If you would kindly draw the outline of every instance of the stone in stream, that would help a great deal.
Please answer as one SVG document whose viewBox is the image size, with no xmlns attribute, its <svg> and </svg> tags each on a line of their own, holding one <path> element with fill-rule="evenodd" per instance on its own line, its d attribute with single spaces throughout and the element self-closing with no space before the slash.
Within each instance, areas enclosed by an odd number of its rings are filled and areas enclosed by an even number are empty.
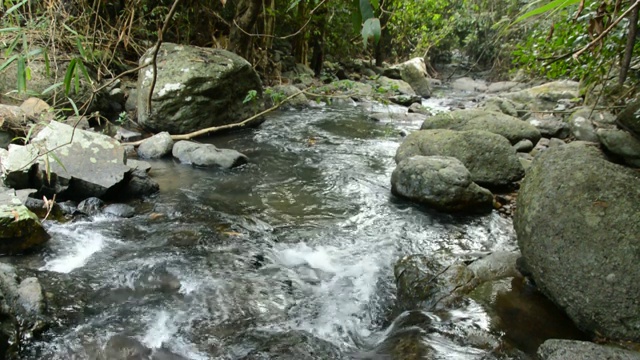
<svg viewBox="0 0 640 360">
<path fill-rule="evenodd" d="M 557 105 L 558 101 L 566 99 L 569 100 L 579 98 L 579 83 L 574 81 L 564 80 L 547 83 L 518 91 L 510 92 L 501 94 L 501 97 L 509 99 L 515 102 L 526 105 L 529 110 L 534 111 L 549 111 L 554 109 Z"/>
<path fill-rule="evenodd" d="M 470 172 L 472 180 L 480 186 L 489 187 L 498 187 L 508 185 L 524 177 L 524 170 L 513 148 L 507 139 L 503 136 L 485 131 L 476 130 L 466 131 L 457 131 L 445 129 L 415 131 L 407 136 L 396 152 L 395 159 L 396 163 L 415 155 L 432 156 L 444 156 L 458 158 Z"/>
<path fill-rule="evenodd" d="M 182 163 L 191 164 L 195 166 L 206 167 L 219 167 L 225 169 L 239 166 L 248 162 L 248 158 L 244 155 L 237 151 L 229 149 L 220 149 L 211 144 L 202 144 L 189 141 L 178 141 L 174 146 L 172 152 L 174 157 L 178 158 Z"/>
<path fill-rule="evenodd" d="M 5 254 L 11 254 L 23 252 L 39 246 L 45 243 L 49 238 L 38 217 L 26 207 L 18 197 L 13 189 L 7 189 L 0 193 L 0 253 Z"/>
<path fill-rule="evenodd" d="M 78 204 L 77 210 L 82 213 L 89 216 L 93 216 L 99 214 L 105 205 L 104 201 L 96 197 L 91 197 L 86 199 L 85 199 Z"/>
<path fill-rule="evenodd" d="M 240 358 L 242 360 L 298 360 L 302 359 L 311 360 L 323 360 L 327 359 L 338 360 L 342 359 L 346 360 L 351 358 L 343 354 L 338 347 L 324 340 L 318 338 L 304 331 L 296 330 L 289 330 L 291 331 L 274 333 L 266 332 L 254 332 L 243 336 L 245 339 L 245 346 L 253 349 L 246 355 Z"/>
<path fill-rule="evenodd" d="M 110 204 L 101 209 L 103 214 L 104 214 L 122 218 L 129 218 L 135 216 L 135 210 L 132 206 L 125 204 L 117 203 L 115 204 Z"/>
<path fill-rule="evenodd" d="M 148 102 L 154 73 L 151 65 L 140 69 L 138 77 L 137 108 L 139 124 L 155 132 L 167 131 L 172 134 L 183 134 L 209 127 L 226 125 L 239 122 L 257 113 L 261 106 L 262 85 L 259 77 L 248 61 L 233 53 L 225 50 L 182 45 L 163 42 L 158 53 L 157 64 L 158 71 L 150 108 Z M 140 65 L 148 64 L 152 61 L 153 47 L 140 58 Z M 254 101 L 243 102 L 250 92 L 256 92 Z M 257 124 L 263 120 L 257 119 L 252 124 Z"/>
<path fill-rule="evenodd" d="M 11 145 L 7 155 L 2 160 L 5 170 L 4 178 L 5 184 L 16 189 L 33 188 L 50 198 L 52 194 L 58 194 L 58 198 L 80 200 L 90 197 L 115 197 L 121 195 L 122 188 L 126 186 L 131 170 L 124 162 L 125 157 L 123 147 L 115 140 L 103 134 L 76 129 L 71 126 L 52 121 L 32 139 L 31 143 L 25 146 Z"/>
<path fill-rule="evenodd" d="M 139 146 L 137 152 L 140 158 L 147 159 L 160 158 L 165 156 L 171 153 L 174 142 L 171 136 L 168 132 L 161 132 L 142 141 Z"/>
<path fill-rule="evenodd" d="M 629 360 L 640 360 L 640 352 L 632 351 L 611 346 L 596 344 L 591 342 L 570 340 L 556 339 L 551 339 L 544 342 L 537 351 L 538 358 L 541 360 Z"/>
<path fill-rule="evenodd" d="M 517 200 L 517 211 L 513 220 L 519 246 L 537 286 L 553 301 L 564 310 L 580 329 L 610 338 L 640 341 L 640 303 L 637 298 L 640 293 L 640 220 L 640 178 L 636 170 L 609 162 L 603 153 L 591 143 L 574 142 L 563 146 L 550 148 L 536 157 L 523 182 Z"/>
<path fill-rule="evenodd" d="M 535 144 L 541 137 L 540 131 L 530 124 L 512 116 L 507 115 L 503 113 L 476 109 L 469 109 L 465 110 L 457 110 L 447 113 L 443 113 L 427 118 L 421 126 L 422 130 L 436 129 L 465 130 L 482 130 L 504 136 L 513 144 L 525 139 L 529 140 Z"/>
<path fill-rule="evenodd" d="M 459 160 L 453 157 L 435 156 L 413 156 L 399 162 L 391 177 L 392 193 L 394 194 L 442 211 L 453 212 L 491 212 L 493 208 L 493 197 L 490 191 L 479 186 L 471 180 L 471 174 Z"/>
</svg>

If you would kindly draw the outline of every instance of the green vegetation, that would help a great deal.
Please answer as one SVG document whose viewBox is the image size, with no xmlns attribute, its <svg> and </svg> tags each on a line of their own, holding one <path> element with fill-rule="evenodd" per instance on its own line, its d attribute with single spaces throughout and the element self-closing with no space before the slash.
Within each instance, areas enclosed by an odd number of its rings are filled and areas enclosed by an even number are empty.
<svg viewBox="0 0 640 360">
<path fill-rule="evenodd" d="M 83 86 L 95 91 L 100 83 L 136 66 L 140 55 L 162 37 L 162 41 L 230 49 L 248 59 L 261 74 L 266 83 L 275 83 L 297 63 L 308 64 L 315 73 L 325 79 L 323 64 L 326 60 L 337 61 L 364 58 L 376 63 L 401 61 L 414 56 L 424 57 L 433 74 L 438 65 L 452 61 L 461 62 L 474 69 L 493 69 L 492 76 L 503 77 L 511 71 L 520 69 L 535 77 L 577 79 L 590 86 L 616 76 L 620 86 L 635 87 L 639 45 L 629 40 L 637 24 L 637 2 L 622 0 L 431 0 L 418 1 L 398 0 L 354 0 L 342 2 L 330 2 L 326 0 L 140 0 L 136 1 L 62 0 L 37 1 L 5 0 L 2 5 L 0 32 L 3 59 L 0 63 L 0 72 L 15 67 L 16 78 L 15 89 L 4 89 L 4 93 L 33 93 L 29 85 L 35 69 L 59 80 L 54 85 L 36 93 L 65 103 L 70 94 L 81 92 Z M 65 73 L 55 73 L 62 67 Z"/>
</svg>

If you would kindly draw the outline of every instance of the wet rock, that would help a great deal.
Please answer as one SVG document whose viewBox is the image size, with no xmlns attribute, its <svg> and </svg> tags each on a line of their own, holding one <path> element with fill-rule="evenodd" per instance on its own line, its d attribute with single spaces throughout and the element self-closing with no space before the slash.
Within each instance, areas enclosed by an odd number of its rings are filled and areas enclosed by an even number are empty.
<svg viewBox="0 0 640 360">
<path fill-rule="evenodd" d="M 116 140 L 102 134 L 76 129 L 67 125 L 52 121 L 38 133 L 28 146 L 11 146 L 7 157 L 3 164 L 6 170 L 4 183 L 15 188 L 34 188 L 51 197 L 52 193 L 59 194 L 59 198 L 82 199 L 93 196 L 106 197 L 116 194 L 126 182 L 127 176 L 130 170 L 124 163 L 124 150 Z M 52 153 L 40 156 L 41 149 L 49 149 Z"/>
<path fill-rule="evenodd" d="M 188 359 L 179 355 L 173 353 L 168 350 L 161 348 L 159 349 L 154 349 L 152 354 L 151 356 L 151 360 L 188 360 Z"/>
<path fill-rule="evenodd" d="M 476 279 L 481 282 L 488 281 L 493 281 L 506 278 L 519 276 L 519 272 L 516 268 L 516 261 L 521 256 L 519 252 L 515 252 L 497 251 L 476 260 L 468 265 L 468 269 L 472 271 Z"/>
<path fill-rule="evenodd" d="M 19 301 L 22 306 L 28 313 L 35 314 L 41 314 L 45 309 L 44 298 L 42 288 L 37 278 L 33 277 L 30 277 L 23 280 L 19 285 L 17 289 L 17 293 Z"/>
<path fill-rule="evenodd" d="M 399 70 L 399 77 L 395 77 L 395 79 L 401 79 L 410 85 L 417 95 L 421 97 L 428 98 L 431 96 L 431 92 L 428 78 L 429 78 L 423 58 L 416 57 L 394 67 Z"/>
<path fill-rule="evenodd" d="M 137 151 L 139 156 L 144 159 L 160 158 L 165 156 L 171 153 L 174 142 L 171 136 L 168 132 L 161 132 L 144 140 L 139 146 Z"/>
<path fill-rule="evenodd" d="M 107 342 L 103 350 L 104 358 L 111 360 L 148 360 L 151 354 L 151 350 L 135 339 L 124 335 L 114 335 Z"/>
<path fill-rule="evenodd" d="M 127 159 L 126 165 L 128 166 L 133 170 L 140 170 L 146 173 L 148 173 L 149 172 L 151 168 L 151 164 L 149 162 L 133 159 Z"/>
<path fill-rule="evenodd" d="M 479 186 L 471 180 L 471 174 L 458 159 L 450 157 L 434 156 L 414 156 L 401 161 L 393 172 L 391 179 L 392 190 L 394 194 L 442 211 L 454 212 L 458 211 L 477 212 L 492 212 L 493 197 L 490 191 Z"/>
<path fill-rule="evenodd" d="M 470 131 L 458 131 L 439 129 L 437 130 L 426 130 L 416 131 L 407 136 L 396 152 L 395 160 L 398 163 L 404 159 L 417 155 L 430 156 L 446 156 L 458 158 L 470 172 L 474 182 L 481 186 L 505 186 L 524 177 L 524 171 L 513 148 L 507 139 L 502 136 L 485 131 L 474 130 Z"/>
<path fill-rule="evenodd" d="M 415 113 L 422 114 L 427 116 L 431 116 L 433 115 L 430 109 L 427 108 L 423 106 L 419 103 L 412 103 L 408 108 L 408 112 L 411 113 Z"/>
<path fill-rule="evenodd" d="M 640 304 L 637 300 L 640 284 L 637 280 L 640 276 L 640 222 L 636 221 L 640 211 L 640 180 L 635 170 L 609 162 L 597 147 L 584 142 L 574 142 L 565 146 L 550 148 L 535 159 L 520 189 L 514 223 L 519 246 L 537 285 L 546 295 L 563 309 L 581 329 L 608 337 L 640 341 Z"/>
<path fill-rule="evenodd" d="M 182 163 L 191 164 L 195 166 L 210 167 L 218 167 L 226 169 L 242 165 L 248 162 L 248 158 L 244 155 L 237 151 L 229 149 L 220 149 L 211 144 L 201 144 L 189 141 L 179 141 L 174 145 L 172 153 L 174 157 L 178 158 Z"/>
<path fill-rule="evenodd" d="M 363 100 L 369 97 L 371 97 L 374 91 L 372 85 L 364 83 L 356 82 L 349 80 L 340 80 L 320 87 L 311 89 L 311 93 L 317 94 L 316 98 L 311 94 L 306 95 L 312 100 L 321 100 L 327 95 L 339 94 L 344 95 L 357 100 Z"/>
<path fill-rule="evenodd" d="M 249 62 L 237 55 L 226 50 L 180 45 L 165 42 L 161 46 L 157 59 L 158 69 L 152 100 L 152 110 L 148 109 L 148 102 L 150 87 L 153 76 L 151 66 L 139 70 L 137 103 L 138 115 L 138 122 L 143 126 L 156 132 L 166 131 L 172 134 L 182 134 L 208 127 L 225 125 L 238 122 L 249 117 L 259 111 L 259 101 L 243 102 L 249 91 L 255 91 L 259 99 L 262 94 L 262 83 Z M 148 49 L 140 60 L 140 64 L 150 63 L 153 49 Z M 255 124 L 262 120 L 256 119 Z"/>
<path fill-rule="evenodd" d="M 377 90 L 376 91 L 380 93 L 390 94 L 411 95 L 416 95 L 416 93 L 411 86 L 406 82 L 402 80 L 391 79 L 383 76 L 381 76 L 374 81 Z"/>
<path fill-rule="evenodd" d="M 596 110 L 586 107 L 582 107 L 575 110 L 569 117 L 567 121 L 570 127 L 571 135 L 577 140 L 593 142 L 599 142 L 598 136 L 596 134 L 596 128 L 610 128 L 614 126 L 615 118 L 610 112 Z"/>
<path fill-rule="evenodd" d="M 109 215 L 116 216 L 114 217 L 129 218 L 135 216 L 135 209 L 131 206 L 124 204 L 116 204 L 112 204 L 108 205 L 102 209 L 102 213 Z"/>
<path fill-rule="evenodd" d="M 416 113 L 400 113 L 382 112 L 377 113 L 371 113 L 368 115 L 369 119 L 377 122 L 386 123 L 414 122 L 419 122 L 425 120 L 425 115 Z"/>
<path fill-rule="evenodd" d="M 0 149 L 4 150 L 8 147 L 14 137 L 13 135 L 5 131 L 1 130 L 0 131 Z M 1 172 L 0 170 L 0 174 L 1 176 Z"/>
<path fill-rule="evenodd" d="M 459 78 L 455 80 L 451 83 L 451 87 L 455 90 L 458 90 L 472 92 L 484 92 L 488 90 L 486 83 L 483 81 L 475 80 L 469 77 L 462 77 L 464 78 Z"/>
<path fill-rule="evenodd" d="M 105 205 L 104 201 L 100 199 L 95 197 L 85 199 L 78 204 L 77 210 L 82 213 L 89 216 L 93 216 L 99 214 Z"/>
<path fill-rule="evenodd" d="M 463 131 L 466 130 L 481 130 L 486 131 L 500 135 L 506 138 L 513 144 L 525 139 L 532 141 L 533 144 L 537 143 L 541 136 L 540 132 L 533 126 L 517 118 L 501 113 L 475 109 L 470 109 L 466 110 L 456 110 L 449 113 L 440 114 L 427 118 L 422 125 L 421 130 L 434 129 L 446 129 Z"/>
<path fill-rule="evenodd" d="M 541 360 L 600 360 L 604 359 L 611 360 L 640 360 L 640 353 L 610 346 L 596 344 L 591 342 L 569 340 L 551 339 L 544 342 L 537 351 L 538 358 Z"/>
<path fill-rule="evenodd" d="M 463 295 L 473 289 L 478 284 L 474 279 L 473 272 L 461 263 L 455 263 L 448 266 L 443 266 L 429 256 L 423 255 L 410 255 L 402 258 L 395 264 L 394 273 L 396 281 L 398 309 L 403 310 L 421 309 L 431 311 L 450 307 L 460 300 Z"/>
<path fill-rule="evenodd" d="M 628 132 L 620 130 L 608 129 L 598 129 L 596 133 L 603 146 L 610 152 L 622 158 L 626 164 L 636 167 L 640 167 L 640 140 L 632 135 Z"/>
<path fill-rule="evenodd" d="M 292 95 L 293 97 L 281 105 L 286 108 L 302 108 L 307 106 L 309 102 L 308 98 L 298 88 L 293 85 L 287 84 L 277 85 L 267 89 L 264 94 L 270 98 L 272 105 L 278 104 L 286 98 Z"/>
<path fill-rule="evenodd" d="M 618 115 L 615 121 L 616 121 L 617 125 L 626 130 L 632 134 L 637 138 L 640 139 L 640 100 L 635 100 L 627 105 L 625 109 L 620 113 Z"/>
<path fill-rule="evenodd" d="M 24 205 L 17 197 L 14 190 L 8 189 L 0 194 L 0 253 L 5 254 L 10 254 L 19 253 L 34 248 L 43 244 L 49 239 L 49 236 L 41 225 L 39 218 Z"/>
<path fill-rule="evenodd" d="M 146 170 L 134 170 L 131 174 L 130 178 L 122 192 L 124 198 L 139 197 L 151 195 L 159 191 L 159 184 L 149 176 Z"/>
<path fill-rule="evenodd" d="M 568 124 L 562 121 L 554 119 L 534 119 L 529 119 L 528 123 L 536 127 L 540 132 L 543 137 L 552 138 L 558 138 L 563 139 L 568 137 L 570 133 L 570 128 Z"/>
<path fill-rule="evenodd" d="M 422 99 L 419 95 L 406 95 L 400 94 L 402 95 L 394 95 L 390 97 L 389 98 L 390 101 L 396 104 L 403 106 L 409 106 L 415 103 L 419 103 L 423 100 Z"/>
<path fill-rule="evenodd" d="M 307 359 L 312 360 L 337 359 L 347 359 L 336 346 L 326 341 L 317 338 L 306 332 L 293 330 L 281 333 L 254 333 L 249 335 L 249 342 L 253 350 L 239 359 L 245 360 L 292 360 Z"/>
<path fill-rule="evenodd" d="M 482 102 L 479 106 L 482 110 L 497 112 L 505 114 L 514 117 L 519 117 L 520 112 L 524 112 L 524 105 L 518 104 L 508 99 L 497 97 L 492 97 Z"/>
<path fill-rule="evenodd" d="M 76 203 L 72 201 L 65 201 L 63 202 L 58 202 L 56 203 L 59 207 L 61 211 L 64 215 L 71 215 L 75 214 L 78 210 L 77 207 L 77 203 Z"/>
<path fill-rule="evenodd" d="M 528 139 L 524 139 L 520 141 L 513 145 L 514 149 L 518 152 L 522 152 L 526 153 L 532 150 L 534 147 L 533 143 L 529 140 Z"/>
</svg>

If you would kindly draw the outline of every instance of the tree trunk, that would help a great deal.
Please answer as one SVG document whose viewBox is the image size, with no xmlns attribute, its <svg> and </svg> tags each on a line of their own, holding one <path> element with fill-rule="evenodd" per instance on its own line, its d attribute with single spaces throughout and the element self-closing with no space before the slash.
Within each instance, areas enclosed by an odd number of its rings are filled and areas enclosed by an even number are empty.
<svg viewBox="0 0 640 360">
<path fill-rule="evenodd" d="M 229 49 L 251 62 L 251 50 L 252 37 L 246 33 L 252 33 L 254 26 L 261 11 L 262 0 L 241 0 L 236 8 L 236 12 L 230 33 L 229 40 Z"/>
<path fill-rule="evenodd" d="M 627 39 L 627 42 L 624 56 L 622 60 L 620 72 L 618 82 L 621 87 L 626 80 L 631 61 L 633 55 L 633 51 L 637 34 L 637 26 L 638 20 L 639 6 L 636 6 L 630 15 L 629 21 L 630 20 Z M 630 1 L 633 5 L 634 1 Z"/>
</svg>

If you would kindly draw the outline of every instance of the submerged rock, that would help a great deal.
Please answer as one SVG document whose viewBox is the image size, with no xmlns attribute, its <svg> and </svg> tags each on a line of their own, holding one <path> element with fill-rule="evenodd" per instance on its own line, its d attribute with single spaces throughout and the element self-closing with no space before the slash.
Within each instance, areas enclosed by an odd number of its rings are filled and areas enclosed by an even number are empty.
<svg viewBox="0 0 640 360">
<path fill-rule="evenodd" d="M 540 131 L 534 126 L 517 118 L 501 113 L 475 109 L 469 109 L 467 110 L 458 110 L 447 113 L 440 114 L 427 118 L 421 126 L 422 130 L 432 129 L 469 130 L 482 130 L 504 136 L 513 144 L 525 139 L 529 140 L 535 144 L 541 137 Z"/>
<path fill-rule="evenodd" d="M 535 159 L 520 189 L 514 223 L 519 246 L 536 283 L 543 292 L 564 310 L 581 329 L 608 337 L 638 341 L 640 337 L 640 305 L 638 301 L 640 270 L 640 228 L 640 178 L 635 170 L 609 162 L 595 146 L 582 142 L 575 142 L 564 146 L 549 148 Z"/>
<path fill-rule="evenodd" d="M 461 161 L 470 172 L 473 181 L 479 185 L 488 187 L 505 186 L 524 177 L 524 170 L 513 148 L 507 139 L 500 135 L 484 131 L 475 130 L 469 131 L 456 131 L 444 129 L 416 131 L 407 136 L 396 152 L 395 159 L 397 163 L 405 159 L 416 155 L 431 156 L 443 156 L 454 157 Z"/>
<path fill-rule="evenodd" d="M 490 191 L 479 186 L 471 180 L 471 174 L 457 158 L 438 156 L 414 156 L 403 160 L 398 164 L 391 177 L 392 193 L 397 195 L 442 211 L 490 212 L 492 209 L 493 197 Z"/>
<path fill-rule="evenodd" d="M 129 218 L 135 216 L 135 210 L 132 206 L 125 204 L 121 204 L 115 203 L 117 204 L 111 204 L 106 206 L 102 209 L 102 213 L 109 215 L 116 216 L 114 217 Z"/>
<path fill-rule="evenodd" d="M 100 213 L 105 204 L 101 199 L 95 197 L 91 197 L 83 200 L 78 204 L 77 209 L 80 212 L 86 215 L 92 216 Z"/>
<path fill-rule="evenodd" d="M 261 81 L 249 62 L 237 55 L 226 50 L 165 43 L 161 45 L 157 60 L 158 68 L 152 101 L 152 110 L 148 109 L 149 92 L 153 77 L 152 65 L 139 70 L 137 103 L 138 115 L 138 122 L 145 127 L 157 132 L 166 131 L 172 134 L 182 134 L 209 127 L 237 123 L 258 112 L 258 101 L 243 102 L 250 91 L 254 91 L 258 100 L 262 93 Z M 140 59 L 140 65 L 150 63 L 153 49 L 149 49 Z"/>
<path fill-rule="evenodd" d="M 605 359 L 610 360 L 640 360 L 640 353 L 610 346 L 596 344 L 591 342 L 568 340 L 552 339 L 544 342 L 537 351 L 538 358 L 541 360 L 601 360 Z"/>
<path fill-rule="evenodd" d="M 174 157 L 178 158 L 182 163 L 191 164 L 195 166 L 208 167 L 218 167 L 227 169 L 247 163 L 248 159 L 246 156 L 237 151 L 229 149 L 220 149 L 211 144 L 201 144 L 189 141 L 178 141 L 174 146 L 172 152 Z"/>
<path fill-rule="evenodd" d="M 278 333 L 256 332 L 248 336 L 249 344 L 254 349 L 239 359 L 246 360 L 297 360 L 301 359 L 316 360 L 333 359 L 338 360 L 343 359 L 348 360 L 336 346 L 326 341 L 315 337 L 307 332 L 293 330 L 288 332 Z"/>
</svg>

